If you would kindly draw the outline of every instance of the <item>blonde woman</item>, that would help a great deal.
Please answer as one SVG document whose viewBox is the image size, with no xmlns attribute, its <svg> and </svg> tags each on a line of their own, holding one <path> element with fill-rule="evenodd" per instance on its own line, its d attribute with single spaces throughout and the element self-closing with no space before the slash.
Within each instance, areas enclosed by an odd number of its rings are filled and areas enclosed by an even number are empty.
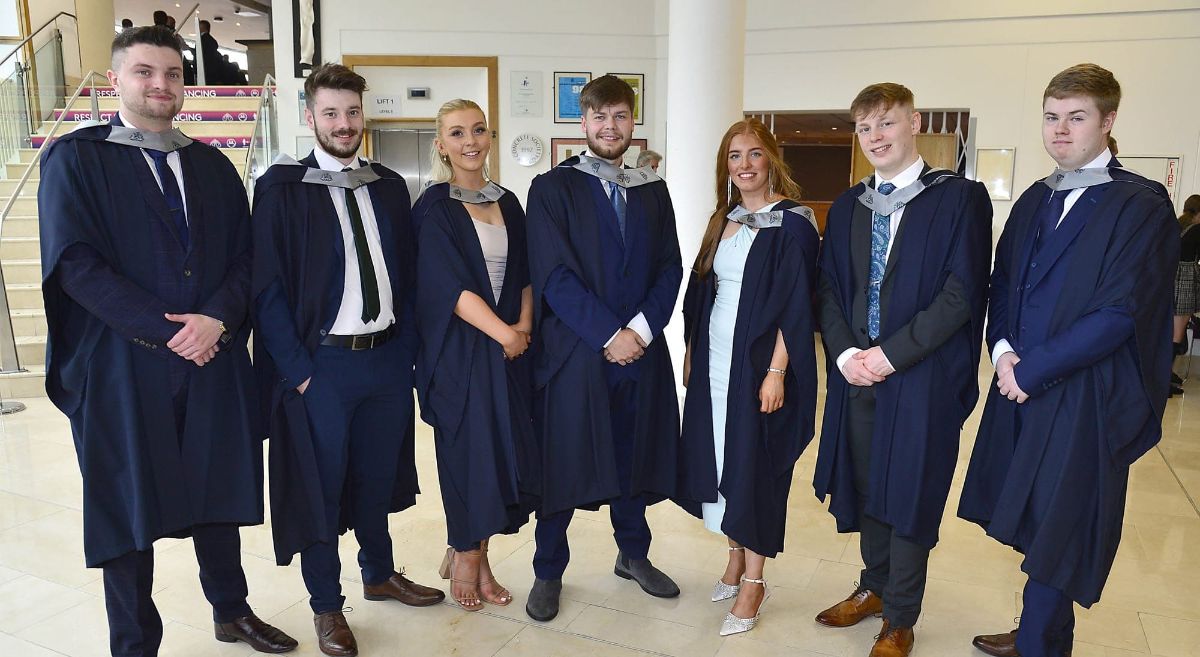
<svg viewBox="0 0 1200 657">
<path fill-rule="evenodd" d="M 497 533 L 514 533 L 529 519 L 539 479 L 537 450 L 531 424 L 528 350 L 533 318 L 526 249 L 524 212 L 513 194 L 488 179 L 485 165 L 492 143 L 484 114 L 475 102 L 460 99 L 445 103 L 437 114 L 437 134 L 432 147 L 434 183 L 425 190 L 413 210 L 418 229 L 417 322 L 423 345 L 417 363 L 417 383 L 423 419 L 433 427 L 441 491 L 447 520 L 449 546 L 442 568 L 442 578 L 451 579 L 451 595 L 464 610 L 477 611 L 485 604 L 508 605 L 512 594 L 494 579 L 487 557 L 488 538 Z"/>
</svg>

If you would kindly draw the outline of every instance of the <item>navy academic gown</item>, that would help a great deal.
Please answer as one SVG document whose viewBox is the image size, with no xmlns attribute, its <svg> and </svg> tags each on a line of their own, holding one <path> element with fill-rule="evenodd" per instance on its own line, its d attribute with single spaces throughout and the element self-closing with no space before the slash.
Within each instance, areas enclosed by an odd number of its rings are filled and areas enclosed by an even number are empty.
<svg viewBox="0 0 1200 657">
<path fill-rule="evenodd" d="M 783 549 L 787 501 L 795 462 L 813 436 L 817 386 L 813 335 L 815 328 L 813 296 L 820 238 L 812 224 L 802 215 L 785 211 L 783 227 L 758 230 L 746 262 L 734 330 L 733 363 L 730 370 L 724 463 L 720 491 L 727 501 L 721 528 L 726 535 L 756 553 L 772 558 Z M 709 368 L 709 323 L 719 281 L 712 273 L 701 280 L 692 272 L 683 304 L 685 342 L 691 343 L 691 366 L 684 406 L 677 499 L 691 501 L 684 508 L 701 518 L 700 502 L 716 502 L 718 489 L 713 434 Z M 782 330 L 789 358 L 783 406 L 772 414 L 761 414 L 758 394 L 773 355 L 777 332 Z M 798 206 L 796 202 L 784 200 L 775 206 L 776 211 Z"/>
<path fill-rule="evenodd" d="M 870 493 L 864 512 L 894 528 L 898 534 L 930 549 L 935 545 L 957 457 L 961 427 L 978 400 L 977 374 L 985 313 L 991 242 L 991 205 L 983 184 L 955 177 L 930 187 L 907 204 L 886 268 L 881 297 L 881 331 L 878 342 L 897 371 L 875 386 L 876 408 L 869 478 Z M 848 398 L 858 391 L 838 370 L 836 360 L 845 346 L 830 344 L 831 335 L 825 335 L 828 386 L 814 482 L 817 498 L 831 497 L 829 511 L 836 519 L 839 533 L 858 531 L 857 498 L 847 427 Z M 872 212 L 856 200 L 865 188 L 862 182 L 841 195 L 830 209 L 820 260 L 821 275 L 832 285 L 840 307 L 840 322 L 854 315 L 856 267 L 862 268 L 856 280 L 867 280 Z M 951 330 L 927 325 L 943 294 L 948 294 L 947 280 L 952 273 L 970 310 L 970 321 Z M 914 346 L 915 334 L 937 338 Z M 928 166 L 921 179 L 930 179 Z M 867 345 L 865 333 L 858 345 Z"/>
<path fill-rule="evenodd" d="M 345 258 L 343 238 L 328 186 L 301 182 L 307 167 L 319 168 L 311 152 L 299 165 L 273 165 L 256 182 L 253 215 L 254 262 L 251 295 L 259 309 L 256 318 L 255 365 L 271 447 L 269 457 L 272 527 L 277 563 L 285 565 L 304 548 L 317 542 L 336 542 L 336 536 L 350 528 L 354 500 L 347 485 L 342 495 L 340 527 L 326 527 L 324 506 L 306 410 L 296 387 L 312 374 L 312 357 L 334 320 L 343 294 Z M 381 178 L 369 185 L 393 295 L 397 339 L 403 340 L 411 364 L 417 341 L 413 316 L 414 254 L 407 187 L 402 177 L 380 164 L 369 164 Z M 393 465 L 398 473 L 389 512 L 398 512 L 413 505 L 419 491 L 415 466 L 414 425 L 396 428 L 402 442 L 399 461 Z M 281 308 L 276 302 L 281 295 L 291 316 L 278 317 L 263 308 Z M 289 355 L 286 360 L 274 360 L 265 345 L 273 341 L 272 353 Z"/>
<path fill-rule="evenodd" d="M 992 280 L 988 328 L 988 346 L 1007 338 L 1022 360 L 1016 367 L 1017 384 L 1031 396 L 1023 405 L 1007 399 L 993 385 L 986 403 L 958 510 L 959 516 L 982 525 L 989 535 L 1025 554 L 1022 569 L 1032 579 L 1062 591 L 1085 608 L 1098 601 L 1120 541 L 1129 466 L 1161 439 L 1161 422 L 1167 398 L 1171 363 L 1172 287 L 1179 245 L 1171 202 L 1162 186 L 1131 172 L 1113 171 L 1114 181 L 1088 188 L 1036 254 L 1037 208 L 1048 200 L 1050 190 L 1040 180 L 1024 192 L 1013 208 L 998 245 Z"/>
<path fill-rule="evenodd" d="M 661 332 L 670 319 L 683 275 L 673 210 L 665 182 L 659 181 L 627 189 L 626 235 L 623 246 L 614 214 L 598 215 L 598 207 L 608 208 L 607 194 L 599 179 L 572 167 L 580 161 L 575 156 L 532 181 L 528 203 L 528 240 L 535 320 L 534 341 L 535 428 L 542 453 L 543 485 L 541 515 L 577 508 L 593 509 L 620 495 L 641 496 L 650 504 L 675 495 L 679 442 L 679 411 L 670 354 Z M 619 481 L 610 418 L 609 382 L 631 381 L 636 384 L 636 415 L 629 486 L 625 491 Z M 655 336 L 640 360 L 623 367 L 605 362 L 603 345 L 641 311 Z M 546 286 L 553 279 L 575 287 L 572 298 L 579 300 L 569 320 L 554 312 L 546 298 Z"/>
<path fill-rule="evenodd" d="M 262 449 L 251 366 L 246 345 L 250 329 L 247 318 L 251 239 L 248 209 L 238 174 L 229 160 L 216 149 L 196 141 L 179 151 L 191 246 L 186 252 L 175 230 L 162 193 L 140 149 L 105 141 L 112 128 L 104 125 L 80 129 L 56 139 L 42 158 L 39 202 L 43 288 L 48 325 L 46 387 L 49 398 L 70 420 L 83 481 L 85 563 L 92 567 L 129 552 L 147 550 L 158 537 L 187 537 L 192 526 L 211 523 L 260 524 L 262 520 Z M 165 345 L 183 325 L 164 319 L 167 313 L 201 313 L 222 320 L 232 337 L 205 367 L 196 367 L 177 356 Z M 87 284 L 101 314 L 116 314 L 108 324 L 64 291 L 60 264 L 66 249 L 79 243 L 91 248 L 104 263 L 88 273 Z M 180 436 L 172 394 L 172 370 L 186 368 L 184 426 Z"/>
<path fill-rule="evenodd" d="M 528 353 L 506 362 L 501 345 L 453 313 L 463 291 L 470 291 L 482 298 L 505 324 L 516 324 L 520 320 L 522 292 L 529 284 L 524 212 L 515 196 L 507 190 L 498 202 L 507 230 L 509 247 L 501 296 L 496 302 L 476 229 L 463 203 L 449 196 L 449 183 L 438 183 L 426 189 L 414 207 L 414 222 L 422 225 L 418 236 L 417 325 L 421 340 L 416 379 L 422 419 L 434 428 L 438 468 L 451 545 L 458 547 L 476 543 L 498 533 L 514 533 L 527 522 L 540 490 L 540 464 L 533 430 L 531 404 L 531 359 Z"/>
</svg>

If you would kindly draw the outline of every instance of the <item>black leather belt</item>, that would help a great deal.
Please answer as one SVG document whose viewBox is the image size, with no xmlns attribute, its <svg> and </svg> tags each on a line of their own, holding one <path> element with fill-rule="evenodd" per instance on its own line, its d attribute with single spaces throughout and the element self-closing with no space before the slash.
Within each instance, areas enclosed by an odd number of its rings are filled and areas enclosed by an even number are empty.
<svg viewBox="0 0 1200 657">
<path fill-rule="evenodd" d="M 349 348 L 355 351 L 372 349 L 381 346 L 390 340 L 395 334 L 395 323 L 384 329 L 374 333 L 355 335 L 339 335 L 329 334 L 321 341 L 321 345 L 345 348 Z"/>
</svg>

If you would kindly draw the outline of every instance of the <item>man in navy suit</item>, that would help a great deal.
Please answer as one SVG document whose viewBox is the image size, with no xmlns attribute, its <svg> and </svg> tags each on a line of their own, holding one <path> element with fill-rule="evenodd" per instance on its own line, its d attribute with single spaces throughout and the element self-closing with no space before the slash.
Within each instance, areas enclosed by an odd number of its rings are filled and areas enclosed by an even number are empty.
<svg viewBox="0 0 1200 657">
<path fill-rule="evenodd" d="M 113 40 L 109 80 L 120 96 L 120 110 L 109 125 L 86 126 L 57 139 L 42 159 L 39 201 L 44 293 L 48 326 L 46 385 L 49 398 L 69 417 L 83 479 L 84 544 L 87 566 L 102 568 L 112 654 L 116 657 L 157 655 L 164 629 L 152 599 L 155 540 L 192 536 L 204 594 L 212 605 L 217 640 L 244 641 L 260 652 L 285 652 L 298 645 L 292 638 L 255 617 L 247 603 L 247 582 L 241 566 L 239 525 L 262 524 L 262 435 L 256 422 L 251 367 L 246 346 L 249 333 L 250 231 L 245 192 L 231 162 L 217 150 L 190 139 L 171 125 L 184 100 L 182 41 L 164 26 L 125 29 Z"/>
<path fill-rule="evenodd" d="M 305 81 L 306 120 L 318 144 L 305 160 L 274 164 L 256 184 L 253 220 L 255 261 L 252 284 L 256 324 L 256 360 L 269 423 L 272 514 L 277 561 L 286 565 L 299 552 L 321 651 L 332 656 L 357 655 L 356 641 L 344 617 L 337 546 L 339 533 L 353 527 L 358 544 L 364 596 L 368 600 L 394 599 L 413 607 L 440 603 L 443 592 L 411 582 L 394 568 L 387 514 L 413 505 L 417 488 L 413 441 L 412 371 L 417 342 L 413 310 L 414 257 L 409 198 L 404 180 L 395 172 L 357 158 L 364 127 L 362 100 L 366 80 L 343 65 L 327 64 L 316 68 Z"/>
<path fill-rule="evenodd" d="M 535 581 L 526 609 L 531 618 L 546 622 L 558 614 L 561 580 L 570 556 L 566 533 L 575 508 L 595 509 L 607 503 L 618 549 L 614 574 L 637 582 L 645 592 L 658 597 L 677 597 L 679 587 L 647 559 L 651 535 L 645 516 L 646 505 L 674 495 L 679 433 L 678 404 L 669 352 L 661 335 L 670 318 L 683 274 L 673 212 L 667 187 L 649 168 L 625 169 L 622 160 L 632 138 L 634 95 L 628 84 L 608 74 L 587 84 L 579 96 L 588 150 L 533 180 L 528 199 L 528 241 L 535 316 L 535 423 L 543 456 L 544 487 L 536 530 Z"/>
<path fill-rule="evenodd" d="M 1172 287 L 1179 245 L 1178 229 L 1167 193 L 1161 185 L 1122 168 L 1108 148 L 1122 90 L 1112 73 L 1094 64 L 1080 64 L 1058 73 L 1043 93 L 1043 145 L 1058 167 L 1050 176 L 1033 184 L 1015 203 L 997 247 L 989 304 L 987 338 L 996 372 L 965 481 L 958 515 L 983 525 L 989 535 L 1021 552 L 1027 581 L 1020 627 L 1010 633 L 976 636 L 974 644 L 988 655 L 1038 657 L 1070 655 L 1073 639 L 1073 601 L 1087 608 L 1098 601 L 1120 541 L 1129 466 L 1159 441 L 1171 367 Z"/>
</svg>

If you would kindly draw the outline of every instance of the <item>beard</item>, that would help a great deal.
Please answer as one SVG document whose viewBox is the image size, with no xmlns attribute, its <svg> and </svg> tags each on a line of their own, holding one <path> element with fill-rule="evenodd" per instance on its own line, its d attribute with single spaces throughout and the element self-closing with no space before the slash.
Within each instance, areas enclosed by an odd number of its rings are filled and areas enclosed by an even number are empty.
<svg viewBox="0 0 1200 657">
<path fill-rule="evenodd" d="M 334 139 L 335 136 L 344 136 L 351 133 L 344 132 L 336 133 L 333 132 L 327 133 L 316 131 L 316 138 L 319 144 L 325 152 L 337 158 L 348 158 L 353 156 L 358 152 L 362 139 L 362 131 L 358 132 L 352 145 L 342 148 Z"/>
<path fill-rule="evenodd" d="M 589 153 L 602 159 L 610 161 L 620 159 L 628 149 L 631 142 L 631 134 L 626 134 L 619 142 L 613 143 L 606 142 L 597 137 L 587 135 L 587 141 Z"/>
<path fill-rule="evenodd" d="M 123 104 L 132 114 L 156 121 L 172 121 L 182 108 L 181 98 L 177 95 L 170 104 L 165 106 L 160 102 L 144 98 L 126 100 Z"/>
</svg>

